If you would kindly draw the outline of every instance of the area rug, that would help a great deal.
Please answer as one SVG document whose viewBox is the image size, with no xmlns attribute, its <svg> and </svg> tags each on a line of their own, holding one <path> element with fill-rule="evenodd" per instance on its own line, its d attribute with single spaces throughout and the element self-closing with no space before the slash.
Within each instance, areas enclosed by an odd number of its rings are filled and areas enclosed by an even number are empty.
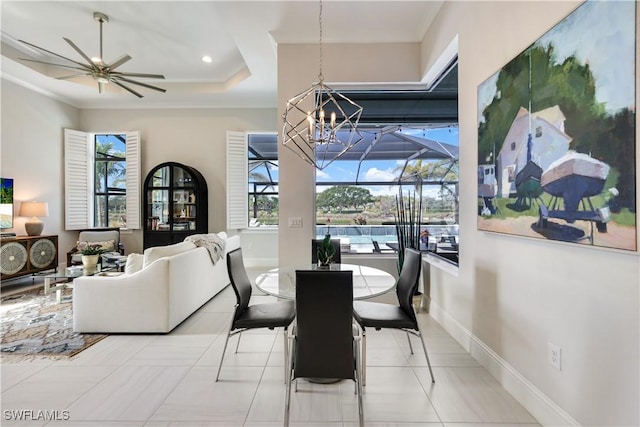
<svg viewBox="0 0 640 427">
<path fill-rule="evenodd" d="M 55 294 L 44 295 L 42 289 L 37 289 L 15 295 L 7 296 L 0 299 L 0 308 L 1 324 L 0 328 L 1 340 L 1 353 L 3 358 L 15 356 L 59 357 L 71 357 L 106 337 L 106 334 L 83 334 L 73 332 L 72 323 L 72 299 L 71 290 L 66 290 L 60 304 L 56 303 Z"/>
</svg>

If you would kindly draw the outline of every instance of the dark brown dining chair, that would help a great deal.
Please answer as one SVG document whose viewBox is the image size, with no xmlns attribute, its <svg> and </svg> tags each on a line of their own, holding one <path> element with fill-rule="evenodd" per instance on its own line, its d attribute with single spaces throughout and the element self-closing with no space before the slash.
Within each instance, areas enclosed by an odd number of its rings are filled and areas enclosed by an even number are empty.
<svg viewBox="0 0 640 427">
<path fill-rule="evenodd" d="M 284 353 L 285 375 L 287 371 L 288 352 L 289 348 L 287 334 L 288 328 L 295 317 L 295 309 L 294 302 L 290 301 L 249 305 L 252 292 L 252 285 L 244 266 L 241 248 L 237 248 L 227 254 L 227 264 L 230 281 L 235 293 L 237 300 L 234 313 L 231 319 L 229 330 L 227 334 L 216 377 L 216 382 L 218 380 L 229 338 L 234 335 L 239 334 L 249 329 L 264 328 L 272 329 L 280 327 L 284 327 Z M 238 336 L 238 344 L 241 337 Z M 238 345 L 235 347 L 237 353 Z"/>
<path fill-rule="evenodd" d="M 362 301 L 353 302 L 354 310 L 354 318 L 362 328 L 363 334 L 362 352 L 363 374 L 363 384 L 366 384 L 366 327 L 378 329 L 386 328 L 400 329 L 406 332 L 411 354 L 414 354 L 409 334 L 415 335 L 420 338 L 431 376 L 432 382 L 435 382 L 423 335 L 420 329 L 412 303 L 413 297 L 417 289 L 422 264 L 421 253 L 413 249 L 406 248 L 404 254 L 404 260 L 399 279 L 396 283 L 396 292 L 399 305 Z"/>
<path fill-rule="evenodd" d="M 285 426 L 289 426 L 289 419 L 292 382 L 299 378 L 309 378 L 313 381 L 348 379 L 355 381 L 358 404 L 360 426 L 364 426 L 364 419 L 362 403 L 362 392 L 360 354 L 360 339 L 359 328 L 353 323 L 353 282 L 352 271 L 310 270 L 296 270 L 296 324 L 293 330 L 291 356 L 286 378 Z"/>
</svg>

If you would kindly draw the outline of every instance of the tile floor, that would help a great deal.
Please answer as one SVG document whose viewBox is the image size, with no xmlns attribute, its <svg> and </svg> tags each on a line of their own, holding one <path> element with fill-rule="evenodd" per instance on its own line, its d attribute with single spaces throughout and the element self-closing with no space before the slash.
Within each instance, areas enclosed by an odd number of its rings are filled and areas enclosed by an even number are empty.
<svg viewBox="0 0 640 427">
<path fill-rule="evenodd" d="M 236 301 L 230 286 L 167 335 L 112 335 L 69 360 L 38 360 L 26 362 L 3 362 L 1 368 L 1 426 L 158 427 L 225 426 L 267 427 L 282 425 L 284 402 L 282 331 L 257 330 L 243 334 L 237 355 L 233 352 L 237 338 L 231 338 L 219 383 L 214 381 L 229 316 Z M 420 311 L 419 316 L 437 383 L 432 385 L 423 353 L 410 354 L 405 334 L 392 331 L 368 331 L 367 383 L 363 397 L 366 426 L 375 427 L 455 427 L 495 427 L 538 426 L 537 421 L 516 401 L 427 314 Z M 291 425 L 307 427 L 349 427 L 358 425 L 357 401 L 352 382 L 348 381 L 328 385 L 312 384 L 300 379 L 297 393 L 292 393 Z M 35 418 L 43 414 L 57 416 L 58 420 L 15 421 L 16 410 Z M 255 292 L 251 303 L 273 301 L 272 297 L 262 296 Z M 250 276 L 256 277 L 260 270 L 249 269 Z M 421 349 L 416 340 L 414 349 Z"/>
</svg>

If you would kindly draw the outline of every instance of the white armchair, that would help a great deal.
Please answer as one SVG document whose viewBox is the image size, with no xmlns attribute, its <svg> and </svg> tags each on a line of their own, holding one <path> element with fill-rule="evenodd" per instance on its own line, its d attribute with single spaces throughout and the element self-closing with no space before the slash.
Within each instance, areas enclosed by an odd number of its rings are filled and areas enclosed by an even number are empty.
<svg viewBox="0 0 640 427">
<path fill-rule="evenodd" d="M 118 228 L 114 228 L 112 229 L 96 229 L 84 230 L 79 233 L 77 244 L 67 252 L 67 266 L 82 263 L 81 255 L 79 246 L 85 244 L 99 244 L 104 247 L 109 252 L 118 252 L 122 255 L 124 255 L 124 247 L 120 240 L 120 232 Z"/>
</svg>

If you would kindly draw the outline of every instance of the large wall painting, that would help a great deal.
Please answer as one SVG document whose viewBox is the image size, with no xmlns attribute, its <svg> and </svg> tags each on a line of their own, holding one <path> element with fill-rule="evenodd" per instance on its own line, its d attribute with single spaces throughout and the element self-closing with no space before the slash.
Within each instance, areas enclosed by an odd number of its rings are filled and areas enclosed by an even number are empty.
<svg viewBox="0 0 640 427">
<path fill-rule="evenodd" d="M 636 52 L 636 1 L 587 1 L 478 87 L 478 228 L 482 230 L 633 251 L 637 251 L 636 180 L 635 58 Z"/>
</svg>

